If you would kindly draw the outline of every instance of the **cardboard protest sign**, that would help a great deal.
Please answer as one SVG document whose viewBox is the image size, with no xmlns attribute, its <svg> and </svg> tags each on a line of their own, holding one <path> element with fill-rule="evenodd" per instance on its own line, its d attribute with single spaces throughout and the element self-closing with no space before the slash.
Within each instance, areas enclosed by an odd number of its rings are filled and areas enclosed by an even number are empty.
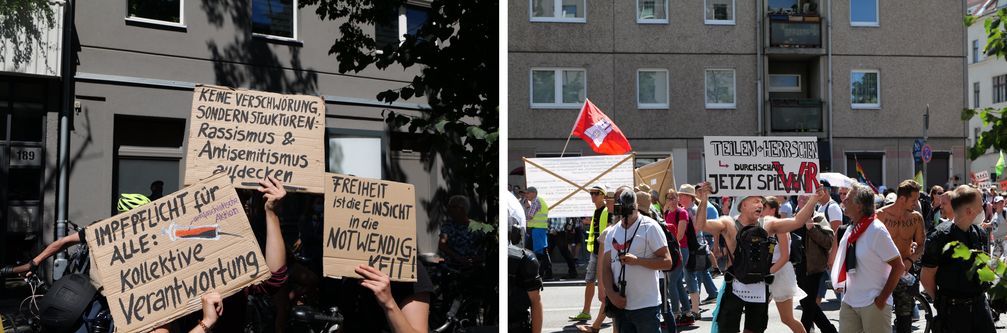
<svg viewBox="0 0 1007 333">
<path fill-rule="evenodd" d="M 376 268 L 389 276 L 392 281 L 416 281 L 417 250 L 416 243 L 416 203 L 414 185 L 408 184 L 327 173 L 325 187 L 323 270 L 325 276 L 361 278 L 354 270 L 357 265 L 363 264 Z"/>
<path fill-rule="evenodd" d="M 225 175 L 221 174 L 199 182 L 148 204 L 93 224 L 86 228 L 86 240 L 93 262 L 92 275 L 96 274 L 106 296 L 118 332 L 149 331 L 155 327 L 200 309 L 202 295 L 209 291 L 216 291 L 225 296 L 233 294 L 245 287 L 268 278 L 270 271 L 253 233 L 236 192 Z"/>
<path fill-rule="evenodd" d="M 991 177 L 989 171 L 981 171 L 979 172 L 975 172 L 970 175 L 972 182 L 972 184 L 976 186 L 980 189 L 990 189 L 994 187 L 993 182 L 992 184 Z"/>
<path fill-rule="evenodd" d="M 816 137 L 709 137 L 704 137 L 705 159 L 705 179 L 712 184 L 712 196 L 784 195 L 797 195 L 814 194 L 816 188 L 816 181 L 819 170 L 818 145 Z"/>
<path fill-rule="evenodd" d="M 288 185 L 288 189 L 321 194 L 324 171 L 325 102 L 317 96 L 287 95 L 207 85 L 197 85 L 194 90 L 186 158 L 185 184 L 190 184 L 219 172 L 225 172 L 236 188 L 257 188 L 256 181 L 272 176 Z"/>
<path fill-rule="evenodd" d="M 589 188 L 595 185 L 604 185 L 613 190 L 621 185 L 634 186 L 634 170 L 633 165 L 634 155 L 607 155 L 580 157 L 548 158 L 525 158 L 526 183 L 527 187 L 536 187 L 539 197 L 543 198 L 548 206 L 550 218 L 591 216 L 595 208 L 594 204 L 590 201 Z"/>
<path fill-rule="evenodd" d="M 652 189 L 658 192 L 659 198 L 656 199 L 663 205 L 665 194 L 669 189 L 677 188 L 674 177 L 674 165 L 672 156 L 669 157 L 641 167 L 635 170 L 635 184 L 638 185 L 642 183 L 647 185 Z"/>
</svg>

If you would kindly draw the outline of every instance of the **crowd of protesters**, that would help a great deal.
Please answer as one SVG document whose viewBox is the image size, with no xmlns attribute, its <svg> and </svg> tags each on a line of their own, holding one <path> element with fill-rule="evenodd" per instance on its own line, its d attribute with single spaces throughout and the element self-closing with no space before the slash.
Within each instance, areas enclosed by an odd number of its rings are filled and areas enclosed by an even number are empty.
<svg viewBox="0 0 1007 333">
<path fill-rule="evenodd" d="M 799 196 L 759 196 L 711 198 L 709 184 L 685 184 L 661 194 L 645 185 L 613 189 L 595 185 L 589 191 L 596 209 L 581 218 L 548 219 L 548 207 L 535 188 L 511 187 L 528 221 L 525 245 L 541 264 L 539 273 L 545 280 L 585 278 L 583 310 L 569 317 L 582 332 L 599 332 L 605 319 L 610 317 L 617 332 L 673 332 L 705 318 L 714 322 L 714 332 L 763 332 L 767 329 L 769 303 L 774 301 L 781 321 L 793 332 L 884 332 L 909 332 L 920 316 L 915 297 L 920 292 L 932 298 L 938 314 L 931 327 L 945 331 L 994 332 L 992 312 L 985 298 L 986 285 L 962 273 L 972 262 L 954 258 L 942 249 L 953 240 L 972 248 L 1003 257 L 1007 243 L 1007 215 L 1004 211 L 1006 193 L 964 185 L 947 189 L 938 185 L 925 190 L 914 180 L 905 180 L 893 188 L 874 188 L 855 182 L 834 186 L 823 181 L 815 194 Z M 839 325 L 829 320 L 820 306 L 829 289 L 840 303 Z M 561 257 L 567 268 L 562 275 L 553 272 Z M 591 304 L 597 300 L 603 304 L 599 313 L 591 313 Z M 713 278 L 723 275 L 725 282 L 717 287 Z M 794 309 L 799 303 L 801 312 L 795 316 Z M 755 242 L 763 234 L 768 241 Z"/>
</svg>

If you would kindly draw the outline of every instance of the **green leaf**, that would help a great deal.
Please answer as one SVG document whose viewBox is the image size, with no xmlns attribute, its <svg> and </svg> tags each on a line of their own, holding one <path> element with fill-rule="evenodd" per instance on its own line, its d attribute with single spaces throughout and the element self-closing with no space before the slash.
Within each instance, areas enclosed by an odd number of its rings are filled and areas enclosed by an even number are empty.
<svg viewBox="0 0 1007 333">
<path fill-rule="evenodd" d="M 978 109 L 969 109 L 967 108 L 962 110 L 961 115 L 961 120 L 964 121 L 968 121 L 972 118 L 979 112 Z"/>
<path fill-rule="evenodd" d="M 959 243 L 955 245 L 952 256 L 952 258 L 957 258 L 965 260 L 969 260 L 972 254 L 971 250 L 967 247 Z"/>
<path fill-rule="evenodd" d="M 976 18 L 974 15 L 966 15 L 964 21 L 965 26 L 968 27 L 972 25 L 975 22 Z"/>
<path fill-rule="evenodd" d="M 477 126 L 469 126 L 467 129 L 467 133 L 471 136 L 477 139 L 481 140 L 485 138 L 487 133 L 482 129 Z"/>
<path fill-rule="evenodd" d="M 977 271 L 979 275 L 979 278 L 981 282 L 993 282 L 996 278 L 996 276 L 992 270 L 988 267 L 983 267 Z"/>
<path fill-rule="evenodd" d="M 1000 276 L 1004 276 L 1005 271 L 1007 271 L 1007 262 L 998 259 L 997 262 L 995 273 Z"/>
<path fill-rule="evenodd" d="M 434 127 L 438 133 L 443 133 L 445 132 L 445 128 L 448 124 L 448 121 L 442 119 L 436 123 Z"/>
<path fill-rule="evenodd" d="M 945 245 L 942 250 L 942 252 L 946 252 L 950 249 L 958 245 L 960 243 L 957 241 L 952 241 L 945 244 Z"/>
</svg>

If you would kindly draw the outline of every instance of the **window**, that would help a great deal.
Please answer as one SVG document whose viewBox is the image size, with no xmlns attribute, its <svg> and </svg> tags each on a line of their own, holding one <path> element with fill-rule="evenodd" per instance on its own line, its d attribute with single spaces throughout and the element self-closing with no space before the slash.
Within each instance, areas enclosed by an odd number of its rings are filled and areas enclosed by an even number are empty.
<svg viewBox="0 0 1007 333">
<path fill-rule="evenodd" d="M 851 98 L 852 108 L 859 108 L 863 109 L 868 108 L 880 108 L 880 93 L 879 72 L 875 70 L 853 70 L 851 76 Z"/>
<path fill-rule="evenodd" d="M 114 149 L 112 187 L 116 192 L 110 194 L 116 196 L 121 193 L 138 193 L 147 196 L 152 200 L 176 191 L 184 186 L 183 172 L 184 166 L 181 162 L 184 154 L 183 141 L 186 125 L 186 119 L 116 115 L 113 119 L 113 145 Z M 109 210 L 115 212 L 115 200 L 112 200 Z"/>
<path fill-rule="evenodd" d="M 637 23 L 668 23 L 667 0 L 637 0 L 637 10 L 638 14 L 637 19 Z"/>
<path fill-rule="evenodd" d="M 342 129 L 328 129 L 327 171 L 337 173 L 375 179 L 383 179 L 383 165 L 385 149 L 383 132 Z"/>
<path fill-rule="evenodd" d="M 396 45 L 406 40 L 404 35 L 409 35 L 416 36 L 419 32 L 420 28 L 427 22 L 429 14 L 429 8 L 412 5 L 407 5 L 401 7 L 388 15 L 383 21 L 376 22 L 375 27 L 375 41 L 377 49 L 382 49 L 386 46 L 391 45 Z"/>
<path fill-rule="evenodd" d="M 979 61 L 979 49 L 978 40 L 972 40 L 972 63 L 978 63 Z"/>
<path fill-rule="evenodd" d="M 846 176 L 856 181 L 860 181 L 861 179 L 856 170 L 857 161 L 862 166 L 866 180 L 870 181 L 875 186 L 879 186 L 886 183 L 884 178 L 885 174 L 884 170 L 885 154 L 878 152 L 846 152 Z"/>
<path fill-rule="evenodd" d="M 1007 74 L 1006 74 L 993 77 L 993 104 L 1004 102 L 1007 98 Z"/>
<path fill-rule="evenodd" d="M 144 21 L 152 21 L 182 24 L 182 0 L 127 0 L 127 18 L 131 20 Z"/>
<path fill-rule="evenodd" d="M 706 0 L 705 11 L 705 24 L 724 25 L 734 25 L 735 23 L 734 0 Z"/>
<path fill-rule="evenodd" d="M 586 99 L 586 70 L 582 69 L 533 69 L 531 72 L 531 108 L 579 108 Z"/>
<path fill-rule="evenodd" d="M 643 109 L 668 109 L 668 74 L 667 70 L 661 69 L 640 69 L 638 72 L 637 93 L 638 99 L 638 108 Z"/>
<path fill-rule="evenodd" d="M 980 90 L 980 83 L 978 82 L 974 82 L 973 87 L 973 108 L 979 108 Z"/>
<path fill-rule="evenodd" d="M 297 8 L 296 0 L 252 0 L 252 30 L 253 34 L 279 37 L 285 39 L 296 39 L 296 28 L 297 22 L 295 13 Z"/>
<path fill-rule="evenodd" d="M 586 4 L 585 0 L 530 0 L 530 20 L 534 22 L 586 22 Z"/>
<path fill-rule="evenodd" d="M 771 92 L 801 92 L 801 76 L 797 74 L 769 74 L 769 85 L 768 90 Z"/>
<path fill-rule="evenodd" d="M 735 94 L 735 69 L 707 69 L 705 72 L 705 104 L 707 109 L 732 109 L 736 107 Z"/>
<path fill-rule="evenodd" d="M 878 13 L 878 0 L 851 0 L 850 5 L 850 18 L 852 26 L 879 26 Z"/>
</svg>

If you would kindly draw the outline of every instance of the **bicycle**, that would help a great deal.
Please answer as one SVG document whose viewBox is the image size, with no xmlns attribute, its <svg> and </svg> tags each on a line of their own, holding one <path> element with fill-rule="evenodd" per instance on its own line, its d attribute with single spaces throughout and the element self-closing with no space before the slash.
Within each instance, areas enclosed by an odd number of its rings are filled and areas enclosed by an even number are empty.
<svg viewBox="0 0 1007 333">
<path fill-rule="evenodd" d="M 42 318 L 40 311 L 39 301 L 46 302 L 45 297 L 53 286 L 40 278 L 40 273 L 37 266 L 28 263 L 16 266 L 6 266 L 0 269 L 0 280 L 29 273 L 24 279 L 30 290 L 30 294 L 20 304 L 17 313 L 11 314 L 1 314 L 3 332 L 45 332 L 45 325 L 50 318 Z M 84 326 L 88 333 L 104 333 L 111 332 L 114 328 L 110 312 L 107 307 L 102 304 L 102 296 L 96 292 L 93 297 L 83 309 L 78 327 Z M 63 278 L 76 274 L 88 275 L 89 267 L 89 250 L 86 244 L 82 242 L 67 249 L 68 255 L 68 264 Z M 82 228 L 69 221 L 68 225 L 74 232 L 78 232 Z"/>
<path fill-rule="evenodd" d="M 922 309 L 923 313 L 924 325 L 923 333 L 927 333 L 931 332 L 931 324 L 932 326 L 935 311 L 932 305 L 933 301 L 929 296 L 921 292 L 919 286 L 913 290 L 913 297 Z M 912 277 L 917 281 L 919 280 L 921 272 L 921 268 L 918 263 L 914 263 L 909 272 Z"/>
<path fill-rule="evenodd" d="M 290 326 L 292 332 L 321 333 L 338 333 L 344 320 L 337 307 L 331 307 L 325 311 L 321 312 L 311 306 L 305 305 L 292 306 L 290 318 L 292 319 Z"/>
<path fill-rule="evenodd" d="M 427 268 L 434 286 L 434 291 L 430 306 L 431 312 L 430 328 L 433 333 L 458 332 L 469 332 L 482 329 L 478 327 L 490 322 L 495 309 L 484 304 L 486 297 L 482 297 L 486 292 L 483 284 L 471 283 L 475 281 L 480 281 L 484 264 L 482 263 L 460 269 L 452 267 L 436 259 L 432 259 L 428 256 L 422 256 L 423 263 Z"/>
</svg>

